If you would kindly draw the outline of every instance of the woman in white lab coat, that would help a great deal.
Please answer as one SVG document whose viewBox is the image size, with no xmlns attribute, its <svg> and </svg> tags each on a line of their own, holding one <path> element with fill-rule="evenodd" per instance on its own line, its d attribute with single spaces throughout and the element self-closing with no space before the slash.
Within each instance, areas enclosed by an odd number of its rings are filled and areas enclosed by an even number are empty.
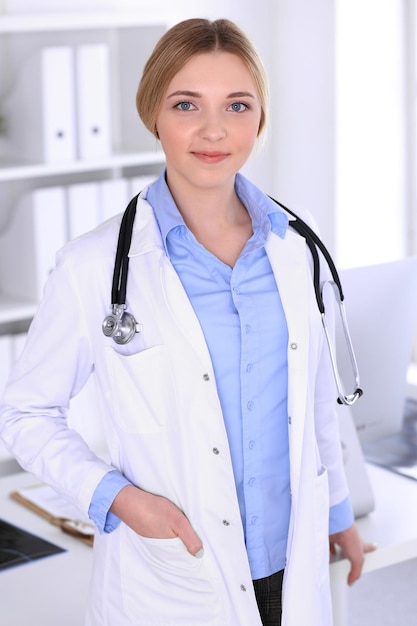
<svg viewBox="0 0 417 626">
<path fill-rule="evenodd" d="M 25 351 L 12 374 L 2 403 L 0 433 L 20 463 L 74 502 L 99 525 L 97 494 L 109 476 L 124 477 L 95 539 L 93 573 L 87 619 L 88 626 L 251 626 L 281 623 L 280 610 L 271 618 L 255 591 L 234 472 L 232 447 L 219 394 L 220 383 L 203 324 L 171 260 L 153 199 L 158 193 L 144 189 L 138 201 L 129 256 L 127 307 L 135 314 L 139 330 L 130 342 L 121 346 L 102 333 L 102 319 L 107 315 L 120 218 L 111 219 L 92 232 L 73 241 L 58 254 L 57 265 L 47 283 L 43 299 L 31 327 Z M 244 34 L 229 21 L 188 20 L 168 31 L 147 63 L 138 93 L 138 110 L 146 126 L 159 138 L 166 155 L 166 171 L 155 188 L 168 190 L 186 227 L 201 248 L 229 268 L 234 268 L 255 231 L 250 206 L 257 202 L 271 212 L 273 203 L 239 174 L 266 123 L 267 86 L 262 64 Z M 329 583 L 329 509 L 348 498 L 334 409 L 334 382 L 315 299 L 309 257 L 304 240 L 289 228 L 280 235 L 270 231 L 263 248 L 282 304 L 288 335 L 286 352 L 288 383 L 286 387 L 290 506 L 283 587 L 282 625 L 330 626 L 332 622 Z M 99 459 L 76 431 L 68 428 L 66 417 L 70 401 L 92 376 L 96 383 L 97 401 L 110 459 Z M 349 582 L 359 577 L 365 549 L 353 523 L 331 536 L 330 545 L 339 544 L 352 562 Z"/>
</svg>

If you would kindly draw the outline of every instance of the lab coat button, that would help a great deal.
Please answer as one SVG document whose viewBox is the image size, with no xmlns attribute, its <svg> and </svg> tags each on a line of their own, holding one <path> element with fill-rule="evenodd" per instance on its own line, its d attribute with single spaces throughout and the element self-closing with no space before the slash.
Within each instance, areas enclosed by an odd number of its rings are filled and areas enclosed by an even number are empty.
<svg viewBox="0 0 417 626">
<path fill-rule="evenodd" d="M 209 381 L 210 379 L 209 375 L 206 372 L 203 376 L 204 381 Z"/>
<path fill-rule="evenodd" d="M 227 520 L 223 520 L 223 525 L 226 526 L 230 526 L 230 524 Z"/>
<path fill-rule="evenodd" d="M 292 350 L 296 350 L 298 348 L 298 344 L 296 342 L 292 342 L 290 345 L 290 347 Z"/>
<path fill-rule="evenodd" d="M 219 455 L 220 453 L 219 449 L 215 447 L 212 450 L 212 451 L 215 455 Z"/>
<path fill-rule="evenodd" d="M 288 422 L 291 426 L 292 423 L 292 419 L 291 416 L 288 416 Z"/>
<path fill-rule="evenodd" d="M 244 592 L 246 592 L 246 587 L 243 583 L 240 587 L 240 589 Z"/>
</svg>

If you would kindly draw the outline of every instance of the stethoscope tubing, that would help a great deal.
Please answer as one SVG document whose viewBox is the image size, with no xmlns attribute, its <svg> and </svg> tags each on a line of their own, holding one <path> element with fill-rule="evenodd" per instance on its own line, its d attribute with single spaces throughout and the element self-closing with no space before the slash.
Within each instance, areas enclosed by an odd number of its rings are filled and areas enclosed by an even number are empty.
<svg viewBox="0 0 417 626">
<path fill-rule="evenodd" d="M 344 295 L 340 279 L 332 258 L 325 245 L 309 225 L 290 209 L 270 196 L 268 197 L 294 218 L 288 223 L 298 234 L 304 238 L 311 253 L 313 264 L 313 280 L 316 299 L 328 347 L 338 395 L 337 403 L 351 406 L 363 393 L 360 384 L 359 372 L 348 325 L 344 302 Z M 103 323 L 103 333 L 107 336 L 111 336 L 119 344 L 127 343 L 132 339 L 136 332 L 140 332 L 140 326 L 131 314 L 126 312 L 126 297 L 129 260 L 129 253 L 133 231 L 137 202 L 139 193 L 130 201 L 123 215 L 119 232 L 112 283 L 111 300 L 112 314 L 106 317 Z M 326 317 L 323 293 L 324 286 L 329 283 L 333 286 L 337 303 L 338 303 L 342 326 L 355 381 L 355 388 L 352 394 L 345 394 L 338 369 L 335 350 L 333 346 Z M 330 270 L 333 280 L 320 283 L 320 260 L 318 248 L 323 255 Z"/>
<path fill-rule="evenodd" d="M 337 403 L 350 406 L 364 393 L 360 386 L 360 380 L 359 371 L 349 328 L 344 300 L 344 293 L 338 272 L 329 251 L 313 229 L 309 225 L 290 209 L 270 196 L 269 197 L 296 220 L 289 220 L 289 225 L 293 228 L 304 238 L 312 256 L 313 264 L 313 280 L 316 299 L 320 313 L 325 336 L 328 347 L 338 394 Z M 332 342 L 325 312 L 323 292 L 326 284 L 331 284 L 338 305 L 343 332 L 353 373 L 355 384 L 354 392 L 346 395 L 338 369 L 335 349 Z M 320 282 L 320 260 L 317 248 L 321 251 L 330 270 L 333 280 Z"/>
</svg>

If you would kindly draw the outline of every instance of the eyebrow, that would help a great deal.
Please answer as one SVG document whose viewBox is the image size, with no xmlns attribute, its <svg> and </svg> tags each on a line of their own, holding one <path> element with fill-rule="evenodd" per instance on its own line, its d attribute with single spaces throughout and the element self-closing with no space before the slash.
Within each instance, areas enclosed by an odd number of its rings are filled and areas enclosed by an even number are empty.
<svg viewBox="0 0 417 626">
<path fill-rule="evenodd" d="M 187 90 L 178 90 L 168 95 L 167 98 L 170 98 L 178 96 L 184 96 L 197 98 L 201 98 L 202 94 L 198 92 Z M 244 91 L 231 92 L 233 93 L 228 94 L 227 98 L 245 97 L 249 97 L 254 99 L 256 97 L 252 93 Z"/>
</svg>

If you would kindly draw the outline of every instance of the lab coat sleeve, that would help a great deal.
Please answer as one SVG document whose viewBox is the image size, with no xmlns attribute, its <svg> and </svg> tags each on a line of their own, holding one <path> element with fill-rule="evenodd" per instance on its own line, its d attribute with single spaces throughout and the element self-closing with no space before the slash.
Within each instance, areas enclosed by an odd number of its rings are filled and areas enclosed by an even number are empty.
<svg viewBox="0 0 417 626">
<path fill-rule="evenodd" d="M 65 258 L 57 266 L 50 276 L 45 287 L 44 296 L 29 330 L 26 346 L 10 377 L 0 408 L 0 433 L 7 447 L 23 467 L 67 497 L 86 514 L 95 488 L 107 472 L 114 469 L 94 454 L 78 432 L 67 426 L 67 415 L 71 397 L 77 394 L 94 370 L 93 356 L 85 316 L 85 303 L 81 302 L 74 276 L 68 269 Z M 82 419 L 89 419 L 87 414 Z"/>
</svg>

